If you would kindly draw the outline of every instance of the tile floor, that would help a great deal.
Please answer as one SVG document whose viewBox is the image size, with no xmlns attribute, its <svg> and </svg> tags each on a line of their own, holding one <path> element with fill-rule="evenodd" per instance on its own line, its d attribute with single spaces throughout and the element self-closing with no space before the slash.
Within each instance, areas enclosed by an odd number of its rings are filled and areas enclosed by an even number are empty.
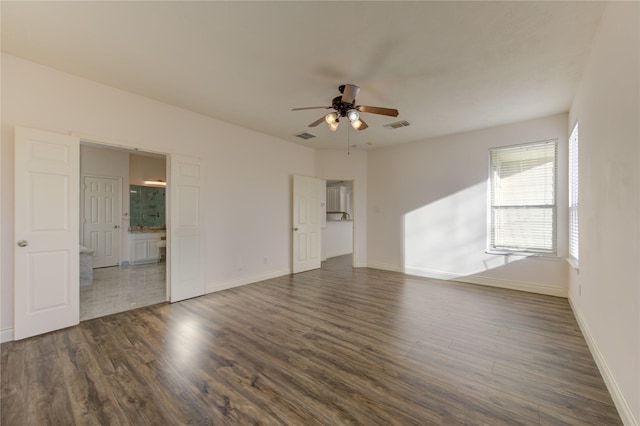
<svg viewBox="0 0 640 426">
<path fill-rule="evenodd" d="M 80 321 L 104 316 L 166 301 L 166 262 L 122 267 L 97 268 L 93 270 L 93 280 L 91 285 L 80 287 Z"/>
</svg>

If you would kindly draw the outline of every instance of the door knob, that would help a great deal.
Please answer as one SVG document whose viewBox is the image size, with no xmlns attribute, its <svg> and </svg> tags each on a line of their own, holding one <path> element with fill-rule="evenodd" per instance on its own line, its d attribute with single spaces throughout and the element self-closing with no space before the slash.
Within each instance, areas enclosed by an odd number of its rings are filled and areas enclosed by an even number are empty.
<svg viewBox="0 0 640 426">
<path fill-rule="evenodd" d="M 296 227 L 294 227 L 293 230 L 296 231 L 299 229 Z"/>
<path fill-rule="evenodd" d="M 120 227 L 118 225 L 114 225 L 114 229 L 116 229 Z"/>
<path fill-rule="evenodd" d="M 24 247 L 28 246 L 28 241 L 24 240 L 19 240 L 17 243 L 18 246 L 20 247 Z"/>
</svg>

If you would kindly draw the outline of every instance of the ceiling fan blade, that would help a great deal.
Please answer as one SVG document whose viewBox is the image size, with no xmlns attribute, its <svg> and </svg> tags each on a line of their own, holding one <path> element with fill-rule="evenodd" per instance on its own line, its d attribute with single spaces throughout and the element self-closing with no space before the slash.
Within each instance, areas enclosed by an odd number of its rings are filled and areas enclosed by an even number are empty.
<svg viewBox="0 0 640 426">
<path fill-rule="evenodd" d="M 359 120 L 361 123 L 357 130 L 360 131 L 364 130 L 369 127 L 365 121 L 360 118 L 359 119 Z"/>
<path fill-rule="evenodd" d="M 355 108 L 360 112 L 371 113 L 396 117 L 399 115 L 399 111 L 396 109 L 378 107 L 370 106 L 366 106 L 360 105 Z"/>
<path fill-rule="evenodd" d="M 325 121 L 325 116 L 324 116 L 319 119 L 311 123 L 308 127 L 314 127 Z"/>
<path fill-rule="evenodd" d="M 329 109 L 332 107 L 330 106 L 318 106 L 316 107 L 307 107 L 293 108 L 292 111 L 306 110 L 317 109 Z"/>
<path fill-rule="evenodd" d="M 342 97 L 342 102 L 349 104 L 353 103 L 356 97 L 360 90 L 360 87 L 350 84 L 345 84 L 345 85 Z"/>
</svg>

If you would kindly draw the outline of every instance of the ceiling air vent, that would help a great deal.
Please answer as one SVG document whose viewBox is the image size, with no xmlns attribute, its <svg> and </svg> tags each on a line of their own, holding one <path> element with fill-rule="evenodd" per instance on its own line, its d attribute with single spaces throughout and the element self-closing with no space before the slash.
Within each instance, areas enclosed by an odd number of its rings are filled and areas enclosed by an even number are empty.
<svg viewBox="0 0 640 426">
<path fill-rule="evenodd" d="M 409 126 L 410 124 L 408 121 L 404 120 L 400 121 L 399 121 L 385 125 L 384 127 L 395 129 Z"/>
<path fill-rule="evenodd" d="M 295 135 L 297 137 L 306 140 L 316 137 L 315 135 L 305 132 Z"/>
</svg>

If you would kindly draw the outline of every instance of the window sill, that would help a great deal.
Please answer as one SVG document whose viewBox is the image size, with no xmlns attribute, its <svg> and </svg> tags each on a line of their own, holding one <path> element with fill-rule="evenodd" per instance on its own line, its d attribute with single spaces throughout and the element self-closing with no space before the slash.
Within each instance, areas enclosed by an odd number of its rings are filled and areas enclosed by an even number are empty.
<svg viewBox="0 0 640 426">
<path fill-rule="evenodd" d="M 571 258 L 565 258 L 565 259 L 573 269 L 579 272 L 579 263 L 577 259 Z"/>
<path fill-rule="evenodd" d="M 488 251 L 488 250 L 484 253 L 491 255 L 510 256 L 514 256 L 530 258 L 545 260 L 558 260 L 562 258 L 554 254 L 535 253 L 527 252 L 520 252 L 498 251 Z"/>
</svg>

